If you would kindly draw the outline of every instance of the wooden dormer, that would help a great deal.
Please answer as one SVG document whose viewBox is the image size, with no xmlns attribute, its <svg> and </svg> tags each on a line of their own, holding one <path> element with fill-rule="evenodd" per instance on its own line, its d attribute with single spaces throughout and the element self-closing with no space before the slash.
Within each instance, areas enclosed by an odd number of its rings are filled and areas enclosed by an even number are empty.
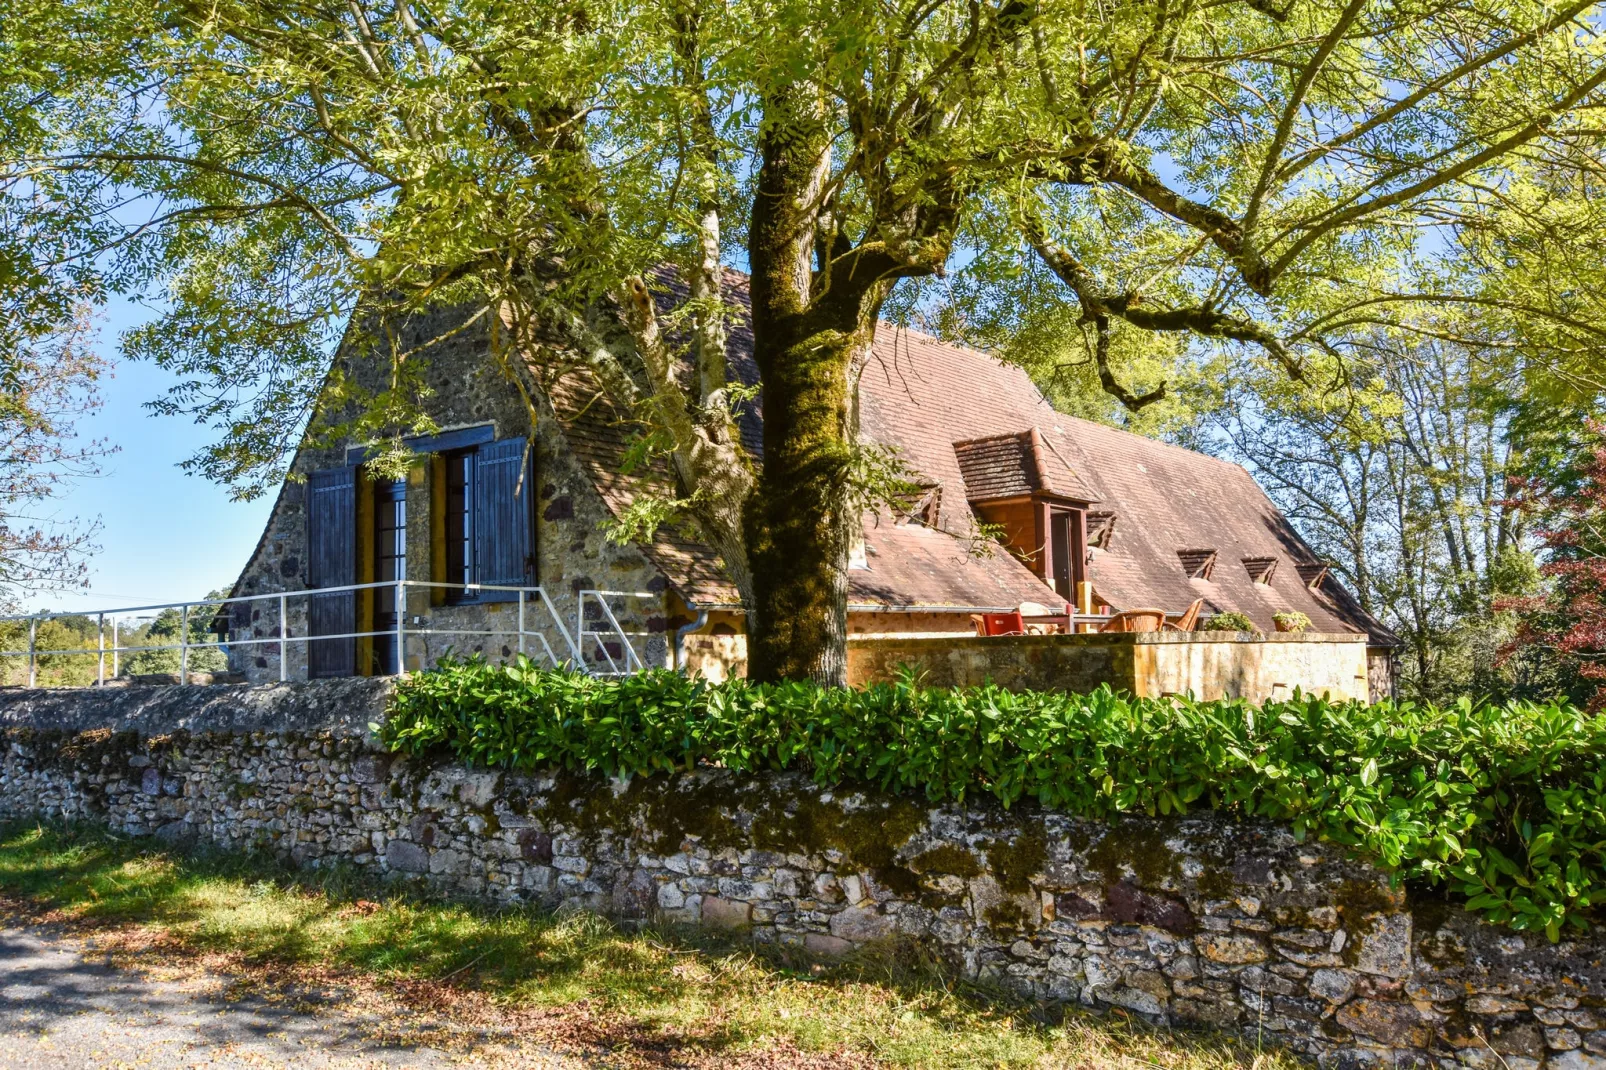
<svg viewBox="0 0 1606 1070">
<path fill-rule="evenodd" d="M 1036 427 L 1020 432 L 958 442 L 954 446 L 971 510 L 982 523 L 999 526 L 1005 546 L 1069 602 L 1075 600 L 1076 586 L 1087 579 L 1087 508 L 1093 499 L 1068 465 L 1044 443 Z"/>
</svg>

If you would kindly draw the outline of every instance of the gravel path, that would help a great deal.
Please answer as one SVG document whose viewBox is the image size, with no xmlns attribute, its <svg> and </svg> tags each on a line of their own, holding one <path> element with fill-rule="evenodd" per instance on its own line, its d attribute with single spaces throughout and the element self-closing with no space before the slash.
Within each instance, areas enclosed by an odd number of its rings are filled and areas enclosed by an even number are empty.
<svg viewBox="0 0 1606 1070">
<path fill-rule="evenodd" d="M 226 977 L 208 973 L 142 974 L 108 966 L 90 942 L 38 928 L 0 928 L 0 1070 L 60 1068 L 145 1068 L 167 1070 L 196 1067 L 309 1068 L 362 1068 L 521 1067 L 539 1070 L 569 1070 L 582 1064 L 525 1046 L 510 1047 L 489 1036 L 418 1016 L 371 998 L 354 1007 L 342 992 L 244 989 Z"/>
</svg>

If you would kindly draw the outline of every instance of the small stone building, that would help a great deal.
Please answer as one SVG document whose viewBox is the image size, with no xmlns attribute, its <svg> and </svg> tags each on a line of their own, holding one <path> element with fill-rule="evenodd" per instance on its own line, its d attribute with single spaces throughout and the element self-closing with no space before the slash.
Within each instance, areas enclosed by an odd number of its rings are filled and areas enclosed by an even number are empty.
<svg viewBox="0 0 1606 1070">
<path fill-rule="evenodd" d="M 421 358 L 437 433 L 408 441 L 419 458 L 402 481 L 377 481 L 363 466 L 369 443 L 303 444 L 261 539 L 232 592 L 258 600 L 234 604 L 224 618 L 233 668 L 258 681 L 394 672 L 399 624 L 408 669 L 430 664 L 447 652 L 573 656 L 601 668 L 682 665 L 713 677 L 741 671 L 745 652 L 741 605 L 717 555 L 686 532 L 666 527 L 640 545 L 610 542 L 603 527 L 642 493 L 668 491 L 665 474 L 646 466 L 623 472 L 636 429 L 582 368 L 503 367 L 492 355 L 484 323 L 463 325 L 461 313 L 443 310 L 406 322 L 398 342 L 405 348 L 439 338 Z M 1154 607 L 1176 615 L 1201 598 L 1203 614 L 1242 611 L 1269 634 L 1275 613 L 1298 610 L 1312 619 L 1312 632 L 1366 637 L 1371 694 L 1391 692 L 1394 636 L 1361 609 L 1241 466 L 1056 412 L 1019 368 L 910 330 L 884 324 L 858 384 L 862 436 L 895 449 L 921 488 L 904 509 L 867 516 L 851 563 L 849 629 L 854 641 L 975 636 L 974 615 L 1035 604 L 1059 611 L 1081 598 L 1100 611 Z M 732 273 L 727 290 L 734 304 L 729 360 L 731 381 L 757 385 L 744 278 Z M 760 454 L 762 398 L 740 414 L 743 444 Z M 338 367 L 359 383 L 389 368 L 341 353 Z M 309 590 L 398 580 L 434 582 L 435 587 L 381 588 L 308 595 Z M 980 522 L 1002 533 L 1003 551 L 977 555 L 972 537 Z M 552 619 L 559 619 L 577 648 L 567 648 Z M 523 596 L 483 585 L 534 589 Z"/>
</svg>

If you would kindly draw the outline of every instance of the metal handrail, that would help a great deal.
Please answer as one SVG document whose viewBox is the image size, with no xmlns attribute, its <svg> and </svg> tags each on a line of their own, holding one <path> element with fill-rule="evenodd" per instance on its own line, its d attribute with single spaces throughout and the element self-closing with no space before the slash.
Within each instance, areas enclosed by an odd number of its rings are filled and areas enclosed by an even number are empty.
<svg viewBox="0 0 1606 1070">
<path fill-rule="evenodd" d="M 518 636 L 518 652 L 527 655 L 529 636 L 534 636 L 547 660 L 555 667 L 568 663 L 588 673 L 598 673 L 585 659 L 582 647 L 587 637 L 615 637 L 622 645 L 626 674 L 646 667 L 607 602 L 608 597 L 657 597 L 645 592 L 614 592 L 588 589 L 578 592 L 575 632 L 566 628 L 553 601 L 542 587 L 412 580 L 395 580 L 87 611 L 58 611 L 0 617 L 0 623 L 27 621 L 29 626 L 27 650 L 0 650 L 0 657 L 28 657 L 28 687 L 37 686 L 38 658 L 49 656 L 96 656 L 98 686 L 106 684 L 106 655 L 110 654 L 114 679 L 120 672 L 121 654 L 165 650 L 180 651 L 180 683 L 189 684 L 190 651 L 271 645 L 278 646 L 280 683 L 287 681 L 289 644 L 355 638 L 395 637 L 399 671 L 406 673 L 406 641 L 410 635 Z M 509 592 L 517 594 L 517 628 L 408 628 L 405 609 L 407 588 Z M 292 636 L 288 624 L 289 599 L 391 588 L 396 593 L 396 625 L 392 628 L 327 634 Z M 231 604 L 278 601 L 278 636 L 195 642 L 189 637 L 190 610 L 205 606 L 215 614 Z M 173 609 L 180 610 L 179 643 L 126 645 L 119 644 L 119 618 Z M 47 620 L 91 616 L 97 619 L 97 646 L 93 649 L 40 650 L 37 645 L 39 625 Z M 560 658 L 542 629 L 527 627 L 532 594 L 561 638 L 568 657 Z M 585 628 L 584 614 L 587 597 L 597 599 L 612 632 Z M 611 675 L 623 674 L 605 645 L 599 644 Z M 106 643 L 108 616 L 111 621 L 111 646 Z"/>
<path fill-rule="evenodd" d="M 591 636 L 600 639 L 608 633 L 585 627 L 585 603 L 588 596 L 595 599 L 613 630 L 623 643 L 622 655 L 625 661 L 625 668 L 621 671 L 605 643 L 599 641 L 598 648 L 608 662 L 612 675 L 622 675 L 642 670 L 644 666 L 627 639 L 624 631 L 606 601 L 607 597 L 625 597 L 651 599 L 658 597 L 649 592 L 632 592 L 585 589 L 577 592 L 576 633 L 583 645 L 586 636 Z"/>
</svg>

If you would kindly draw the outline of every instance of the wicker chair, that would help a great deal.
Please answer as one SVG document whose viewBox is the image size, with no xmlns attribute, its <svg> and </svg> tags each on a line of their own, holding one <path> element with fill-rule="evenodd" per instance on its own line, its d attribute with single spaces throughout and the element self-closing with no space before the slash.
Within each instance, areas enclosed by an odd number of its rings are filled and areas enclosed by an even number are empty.
<svg viewBox="0 0 1606 1070">
<path fill-rule="evenodd" d="M 1113 615 L 1101 625 L 1100 632 L 1108 633 L 1117 632 L 1155 632 L 1162 631 L 1166 623 L 1166 615 L 1163 610 L 1150 608 L 1142 608 L 1123 611 Z"/>
<path fill-rule="evenodd" d="M 1173 620 L 1168 618 L 1163 629 L 1169 631 L 1190 631 L 1195 630 L 1205 600 L 1201 598 L 1195 600 L 1182 614 Z"/>
</svg>

